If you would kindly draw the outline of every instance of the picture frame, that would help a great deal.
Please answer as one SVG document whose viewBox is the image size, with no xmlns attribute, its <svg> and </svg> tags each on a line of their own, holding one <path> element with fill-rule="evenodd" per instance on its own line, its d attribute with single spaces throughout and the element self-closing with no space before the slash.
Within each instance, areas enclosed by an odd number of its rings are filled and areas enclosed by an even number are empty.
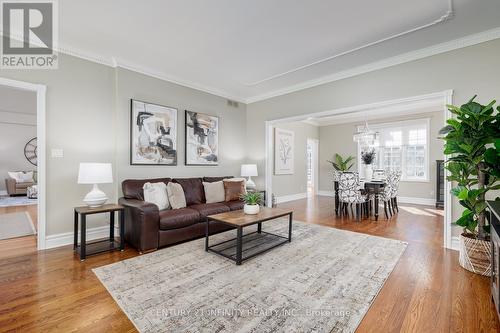
<svg viewBox="0 0 500 333">
<path fill-rule="evenodd" d="M 219 117 L 193 111 L 185 110 L 185 166 L 217 166 L 219 161 Z"/>
<path fill-rule="evenodd" d="M 278 128 L 275 128 L 274 137 L 274 175 L 290 175 L 294 174 L 294 133 L 295 132 Z"/>
<path fill-rule="evenodd" d="M 175 108 L 152 103 L 131 99 L 130 114 L 130 165 L 152 165 L 173 166 L 177 166 L 177 138 L 178 116 L 178 110 Z"/>
</svg>

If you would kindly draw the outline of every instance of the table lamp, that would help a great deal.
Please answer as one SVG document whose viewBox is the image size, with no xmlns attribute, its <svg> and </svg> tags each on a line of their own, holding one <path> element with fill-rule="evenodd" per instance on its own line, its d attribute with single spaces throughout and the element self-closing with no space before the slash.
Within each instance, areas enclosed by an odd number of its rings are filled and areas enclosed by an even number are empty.
<svg viewBox="0 0 500 333">
<path fill-rule="evenodd" d="M 94 208 L 99 207 L 105 204 L 108 199 L 106 195 L 103 191 L 99 189 L 98 184 L 111 183 L 113 182 L 112 173 L 112 167 L 111 163 L 80 163 L 79 169 L 78 180 L 78 184 L 92 184 L 93 186 L 92 190 L 85 196 L 83 200 L 89 207 Z"/>
<path fill-rule="evenodd" d="M 242 165 L 241 166 L 241 176 L 244 177 L 248 177 L 248 179 L 246 182 L 246 189 L 249 190 L 255 190 L 256 186 L 254 182 L 251 178 L 253 176 L 258 176 L 257 168 L 257 164 L 244 164 Z"/>
</svg>

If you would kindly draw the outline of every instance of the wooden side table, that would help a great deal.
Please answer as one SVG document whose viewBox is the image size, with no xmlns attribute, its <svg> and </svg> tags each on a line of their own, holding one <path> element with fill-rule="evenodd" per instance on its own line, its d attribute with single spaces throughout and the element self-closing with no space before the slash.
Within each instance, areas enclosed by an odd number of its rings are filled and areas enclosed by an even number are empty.
<svg viewBox="0 0 500 333">
<path fill-rule="evenodd" d="M 79 254 L 81 262 L 85 260 L 86 256 L 108 251 L 113 251 L 119 249 L 122 251 L 124 250 L 124 208 L 122 205 L 114 204 L 107 204 L 97 208 L 91 208 L 87 206 L 75 207 L 74 212 L 74 250 Z M 87 215 L 98 214 L 101 213 L 110 213 L 110 234 L 109 238 L 103 240 L 99 240 L 87 243 L 86 240 L 86 219 Z M 119 212 L 120 228 L 119 226 L 120 237 L 119 242 L 115 240 L 114 232 L 115 226 L 115 212 Z M 80 240 L 80 246 L 78 243 L 79 216 L 81 221 Z"/>
</svg>

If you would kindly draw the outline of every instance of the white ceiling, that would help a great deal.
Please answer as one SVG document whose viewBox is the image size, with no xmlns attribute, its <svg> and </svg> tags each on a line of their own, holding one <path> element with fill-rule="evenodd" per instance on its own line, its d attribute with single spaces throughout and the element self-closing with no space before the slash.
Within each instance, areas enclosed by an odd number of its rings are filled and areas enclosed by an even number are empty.
<svg viewBox="0 0 500 333">
<path fill-rule="evenodd" d="M 60 13 L 59 42 L 61 50 L 107 63 L 137 70 L 226 97 L 247 102 L 296 86 L 330 76 L 345 70 L 473 34 L 499 27 L 500 1 L 496 0 L 421 0 L 382 0 L 374 1 L 350 0 L 156 0 L 141 1 L 133 0 L 66 0 L 58 2 Z M 384 39 L 381 43 L 363 47 Z"/>
</svg>

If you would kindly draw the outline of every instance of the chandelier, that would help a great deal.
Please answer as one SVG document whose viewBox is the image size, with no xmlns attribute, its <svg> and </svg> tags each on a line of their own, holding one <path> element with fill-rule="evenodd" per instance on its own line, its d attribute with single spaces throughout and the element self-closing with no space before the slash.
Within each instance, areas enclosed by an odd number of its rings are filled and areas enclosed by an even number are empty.
<svg viewBox="0 0 500 333">
<path fill-rule="evenodd" d="M 353 140 L 354 142 L 358 142 L 361 146 L 373 146 L 378 139 L 379 137 L 379 132 L 376 132 L 370 129 L 366 120 L 365 123 L 363 127 L 356 132 L 355 132 L 353 136 Z"/>
</svg>

